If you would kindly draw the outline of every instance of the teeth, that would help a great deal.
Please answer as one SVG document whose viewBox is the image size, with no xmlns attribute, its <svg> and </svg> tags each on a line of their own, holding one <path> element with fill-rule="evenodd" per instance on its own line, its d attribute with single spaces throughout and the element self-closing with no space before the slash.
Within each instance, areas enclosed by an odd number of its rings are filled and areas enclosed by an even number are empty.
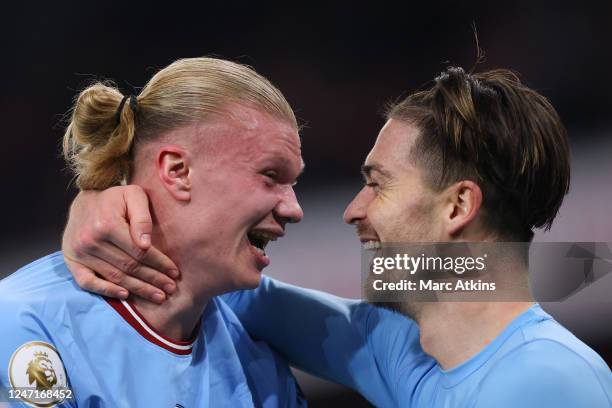
<svg viewBox="0 0 612 408">
<path fill-rule="evenodd" d="M 265 256 L 265 252 L 264 250 L 259 248 L 255 246 L 253 246 L 258 253 L 260 253 L 260 254 Z"/>
<path fill-rule="evenodd" d="M 267 244 L 271 241 L 276 241 L 278 237 L 274 234 L 266 231 L 260 230 L 254 230 L 247 233 L 248 238 L 252 246 L 260 250 L 266 249 Z"/>
<path fill-rule="evenodd" d="M 251 235 L 258 238 L 269 241 L 275 241 L 277 240 L 277 236 L 271 233 L 264 231 L 251 231 L 250 234 Z"/>
<path fill-rule="evenodd" d="M 379 249 L 381 248 L 381 245 L 379 241 L 371 241 L 364 242 L 362 246 L 364 250 L 368 250 Z"/>
</svg>

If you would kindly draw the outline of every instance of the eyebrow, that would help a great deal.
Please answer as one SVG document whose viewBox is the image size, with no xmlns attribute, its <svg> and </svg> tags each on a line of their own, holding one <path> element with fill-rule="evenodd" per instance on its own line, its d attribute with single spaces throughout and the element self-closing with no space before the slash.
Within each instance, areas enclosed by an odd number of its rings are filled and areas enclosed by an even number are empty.
<svg viewBox="0 0 612 408">
<path fill-rule="evenodd" d="M 367 178 L 371 176 L 372 172 L 376 172 L 378 173 L 385 178 L 389 179 L 391 176 L 389 172 L 384 169 L 382 165 L 376 164 L 365 164 L 361 166 L 361 172 L 363 176 Z"/>
<path fill-rule="evenodd" d="M 305 164 L 302 158 L 301 161 L 301 167 L 300 171 L 293 181 L 293 185 L 297 184 L 297 181 L 300 176 L 304 173 L 305 165 Z"/>
<path fill-rule="evenodd" d="M 301 159 L 301 169 L 298 175 L 298 177 L 302 175 L 304 172 L 306 166 L 304 161 L 305 160 Z"/>
</svg>

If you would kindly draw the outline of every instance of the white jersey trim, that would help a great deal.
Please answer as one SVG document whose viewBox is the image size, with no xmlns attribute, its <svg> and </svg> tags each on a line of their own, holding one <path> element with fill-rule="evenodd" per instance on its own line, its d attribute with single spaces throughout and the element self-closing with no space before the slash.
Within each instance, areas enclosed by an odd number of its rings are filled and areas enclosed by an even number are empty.
<svg viewBox="0 0 612 408">
<path fill-rule="evenodd" d="M 127 302 L 125 300 L 121 300 L 121 302 L 126 309 L 139 324 L 152 336 L 158 341 L 166 345 L 166 346 L 180 350 L 191 350 L 193 347 L 193 343 L 186 345 L 181 345 L 171 342 L 166 339 L 162 337 L 146 324 Z"/>
</svg>

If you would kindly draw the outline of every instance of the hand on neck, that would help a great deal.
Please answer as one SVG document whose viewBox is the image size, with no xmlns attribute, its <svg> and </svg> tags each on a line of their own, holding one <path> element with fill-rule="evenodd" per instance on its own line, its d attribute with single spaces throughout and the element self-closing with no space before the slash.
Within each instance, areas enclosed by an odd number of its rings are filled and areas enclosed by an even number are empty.
<svg viewBox="0 0 612 408">
<path fill-rule="evenodd" d="M 165 205 L 166 201 L 159 198 L 160 192 L 158 186 L 150 186 L 145 181 L 141 182 L 150 197 L 151 214 L 154 222 L 153 226 L 152 245 L 172 258 L 181 270 L 181 276 L 176 282 L 176 291 L 161 304 L 156 304 L 136 296 L 130 297 L 130 301 L 156 331 L 169 338 L 176 341 L 186 341 L 192 339 L 206 305 L 214 293 L 202 293 L 195 289 L 203 286 L 195 283 L 194 279 L 201 278 L 196 272 L 201 270 L 189 262 L 190 258 L 188 247 L 182 240 L 180 224 L 172 214 L 176 213 L 176 208 Z"/>
</svg>

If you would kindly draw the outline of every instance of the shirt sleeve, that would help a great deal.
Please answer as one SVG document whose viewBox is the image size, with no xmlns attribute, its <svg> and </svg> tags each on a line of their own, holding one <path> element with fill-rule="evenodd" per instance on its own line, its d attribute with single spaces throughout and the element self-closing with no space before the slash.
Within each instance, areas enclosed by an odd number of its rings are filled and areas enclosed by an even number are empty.
<svg viewBox="0 0 612 408">
<path fill-rule="evenodd" d="M 398 379 L 411 366 L 422 360 L 423 354 L 419 344 L 418 328 L 412 320 L 388 310 L 377 308 L 360 301 L 341 298 L 327 293 L 298 287 L 264 277 L 259 287 L 253 290 L 234 292 L 222 298 L 232 309 L 252 336 L 267 342 L 284 356 L 291 364 L 312 374 L 340 383 L 356 390 L 378 407 L 396 406 Z"/>
<path fill-rule="evenodd" d="M 46 328 L 33 310 L 28 306 L 23 305 L 19 300 L 5 295 L 0 302 L 0 363 L 0 406 L 5 402 L 11 407 L 31 407 L 20 399 L 15 399 L 15 392 L 25 387 L 47 389 L 46 387 L 67 382 L 66 371 L 60 356 L 54 345 Z M 58 403 L 55 407 L 77 407 L 76 402 L 72 399 Z"/>
</svg>

